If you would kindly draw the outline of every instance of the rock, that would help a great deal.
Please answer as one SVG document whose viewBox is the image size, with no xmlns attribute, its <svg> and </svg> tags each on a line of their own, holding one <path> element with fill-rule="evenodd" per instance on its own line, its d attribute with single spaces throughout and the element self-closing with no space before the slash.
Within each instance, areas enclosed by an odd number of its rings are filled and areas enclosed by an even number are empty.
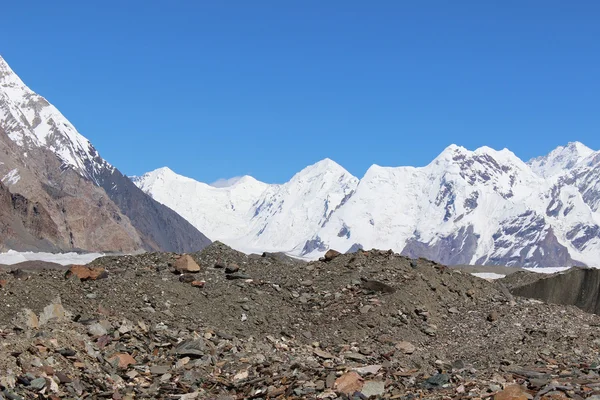
<svg viewBox="0 0 600 400">
<path fill-rule="evenodd" d="M 1 280 L 0 281 L 0 289 L 2 289 L 7 286 L 8 282 L 8 281 L 3 279 Z"/>
<path fill-rule="evenodd" d="M 202 357 L 205 353 L 206 349 L 206 345 L 202 339 L 196 339 L 192 340 L 188 340 L 181 343 L 174 349 L 175 354 L 182 356 L 191 356 Z"/>
<path fill-rule="evenodd" d="M 369 374 L 377 374 L 382 367 L 382 365 L 372 365 L 368 366 L 353 368 L 354 371 L 358 372 L 361 376 Z"/>
<path fill-rule="evenodd" d="M 450 381 L 450 376 L 447 374 L 440 373 L 442 374 L 437 374 L 432 376 L 425 381 L 424 386 L 429 389 L 438 389 L 442 387 Z"/>
<path fill-rule="evenodd" d="M 191 256 L 186 254 L 182 256 L 175 260 L 174 267 L 178 272 L 183 273 L 196 273 L 200 271 L 200 266 L 196 262 Z"/>
<path fill-rule="evenodd" d="M 38 329 L 40 326 L 39 320 L 37 316 L 32 310 L 28 309 L 24 309 L 19 315 L 18 320 L 26 326 L 31 329 Z"/>
<path fill-rule="evenodd" d="M 341 253 L 335 250 L 331 249 L 330 249 L 325 253 L 324 258 L 324 260 L 327 262 L 331 261 L 337 257 L 341 255 Z"/>
<path fill-rule="evenodd" d="M 361 393 L 368 398 L 382 396 L 385 392 L 385 383 L 381 381 L 366 381 L 361 389 Z"/>
<path fill-rule="evenodd" d="M 487 319 L 488 321 L 493 322 L 497 320 L 498 320 L 499 316 L 498 312 L 495 309 L 488 314 Z"/>
<path fill-rule="evenodd" d="M 330 389 L 332 389 L 334 388 L 337 377 L 335 372 L 331 372 L 327 375 L 326 380 L 326 387 Z"/>
<path fill-rule="evenodd" d="M 527 394 L 521 386 L 517 385 L 509 385 L 502 391 L 494 395 L 494 400 L 528 400 Z"/>
<path fill-rule="evenodd" d="M 107 335 L 108 331 L 107 330 L 102 324 L 98 323 L 94 323 L 88 327 L 88 333 L 93 336 L 102 336 Z"/>
<path fill-rule="evenodd" d="M 164 375 L 168 373 L 170 369 L 170 366 L 166 365 L 157 366 L 159 365 L 155 366 L 151 366 L 150 369 L 150 373 L 153 375 Z"/>
<path fill-rule="evenodd" d="M 183 274 L 179 276 L 179 281 L 185 283 L 191 283 L 197 279 L 192 275 L 190 274 Z"/>
<path fill-rule="evenodd" d="M 452 307 L 448 309 L 448 312 L 452 314 L 458 314 L 459 312 L 459 311 L 456 307 Z"/>
<path fill-rule="evenodd" d="M 41 390 L 45 387 L 47 383 L 45 378 L 38 378 L 31 381 L 29 386 L 33 389 L 37 391 Z"/>
<path fill-rule="evenodd" d="M 49 305 L 45 307 L 40 315 L 39 320 L 40 326 L 44 325 L 48 322 L 52 320 L 63 321 L 70 319 L 71 315 L 62 306 L 60 298 L 57 298 Z"/>
<path fill-rule="evenodd" d="M 362 287 L 365 289 L 378 292 L 389 293 L 393 293 L 395 292 L 395 288 L 384 283 L 373 280 L 368 280 L 363 282 L 362 283 Z"/>
<path fill-rule="evenodd" d="M 226 275 L 226 279 L 230 280 L 234 280 L 238 279 L 243 280 L 251 279 L 251 277 L 247 275 L 236 273 L 232 274 L 228 274 Z"/>
<path fill-rule="evenodd" d="M 334 389 L 336 392 L 348 395 L 356 392 L 360 392 L 363 386 L 363 380 L 359 374 L 355 371 L 351 371 L 344 374 L 335 380 Z"/>
<path fill-rule="evenodd" d="M 82 281 L 104 279 L 108 278 L 108 272 L 104 268 L 98 267 L 89 267 L 82 265 L 74 265 L 65 273 L 66 279 L 74 275 Z"/>
<path fill-rule="evenodd" d="M 118 353 L 107 359 L 111 362 L 118 361 L 118 367 L 122 369 L 126 369 L 129 365 L 133 365 L 137 363 L 136 361 L 130 354 L 126 353 Z"/>
<path fill-rule="evenodd" d="M 247 370 L 246 371 L 242 371 L 234 375 L 233 380 L 234 382 L 238 382 L 242 380 L 247 379 L 249 375 L 249 374 Z"/>
<path fill-rule="evenodd" d="M 240 268 L 237 264 L 229 264 L 225 269 L 225 273 L 228 274 L 230 274 L 238 272 Z"/>
<path fill-rule="evenodd" d="M 205 286 L 205 281 L 195 280 L 191 282 L 191 284 L 193 287 L 202 288 Z"/>
<path fill-rule="evenodd" d="M 421 331 L 429 336 L 435 336 L 437 333 L 437 327 L 434 325 L 426 325 Z"/>
<path fill-rule="evenodd" d="M 402 341 L 398 343 L 397 343 L 395 347 L 399 350 L 405 354 L 412 354 L 416 351 L 416 347 L 411 343 L 406 341 Z"/>
<path fill-rule="evenodd" d="M 331 359 L 335 357 L 331 354 L 327 352 L 317 348 L 316 347 L 313 351 L 315 355 L 316 355 L 321 358 L 326 359 Z"/>
</svg>

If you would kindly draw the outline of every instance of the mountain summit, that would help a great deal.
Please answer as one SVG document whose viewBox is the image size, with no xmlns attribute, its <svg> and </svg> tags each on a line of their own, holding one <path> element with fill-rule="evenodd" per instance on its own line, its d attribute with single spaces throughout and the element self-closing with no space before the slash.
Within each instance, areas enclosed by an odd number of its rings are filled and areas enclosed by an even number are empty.
<svg viewBox="0 0 600 400">
<path fill-rule="evenodd" d="M 188 251 L 200 249 L 209 243 L 208 239 L 175 212 L 154 200 L 139 189 L 126 177 L 101 157 L 91 143 L 48 101 L 28 88 L 0 56 L 0 177 L 6 193 L 3 212 L 11 217 L 2 221 L 2 228 L 5 234 L 0 242 L 0 248 L 11 248 L 19 250 L 47 250 L 134 251 L 141 250 Z M 15 204 L 16 199 L 21 199 L 19 205 Z"/>
<path fill-rule="evenodd" d="M 219 240 L 245 251 L 283 251 L 297 256 L 318 257 L 331 247 L 341 251 L 376 248 L 389 248 L 413 257 L 423 256 L 446 264 L 481 264 L 547 267 L 583 264 L 600 265 L 600 228 L 595 221 L 600 221 L 600 154 L 579 143 L 571 143 L 556 149 L 546 156 L 525 163 L 508 149 L 498 150 L 482 147 L 472 151 L 458 145 L 450 145 L 426 167 L 384 167 L 372 165 L 360 181 L 332 160 L 326 159 L 304 169 L 283 185 L 268 185 L 263 183 L 251 189 L 240 191 L 230 188 L 214 188 L 178 175 L 162 180 L 151 179 L 152 173 L 136 182 L 146 193 L 177 211 L 214 240 Z"/>
</svg>

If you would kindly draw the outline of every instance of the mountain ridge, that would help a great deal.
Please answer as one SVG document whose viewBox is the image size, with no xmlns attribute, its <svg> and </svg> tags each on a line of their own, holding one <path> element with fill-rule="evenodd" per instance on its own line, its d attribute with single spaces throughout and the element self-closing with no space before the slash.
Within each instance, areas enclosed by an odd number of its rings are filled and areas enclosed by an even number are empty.
<svg viewBox="0 0 600 400">
<path fill-rule="evenodd" d="M 559 147 L 547 155 L 525 162 L 507 149 L 497 150 L 484 146 L 471 151 L 454 144 L 450 145 L 424 167 L 387 167 L 372 165 L 360 180 L 328 158 L 305 168 L 283 185 L 267 185 L 266 191 L 252 193 L 253 204 L 238 216 L 234 234 L 227 236 L 227 231 L 214 232 L 196 220 L 195 198 L 207 199 L 211 194 L 186 192 L 187 205 L 185 213 L 175 198 L 187 189 L 167 190 L 158 183 L 136 182 L 144 191 L 182 214 L 214 240 L 219 240 L 245 251 L 284 251 L 296 256 L 319 257 L 329 248 L 345 251 L 360 248 L 388 248 L 413 256 L 423 256 L 447 264 L 502 264 L 532 267 L 565 265 L 600 264 L 598 253 L 600 249 L 600 213 L 600 187 L 593 178 L 600 175 L 600 155 L 579 142 Z M 316 170 L 321 191 L 314 192 L 308 189 L 310 178 L 302 173 Z M 296 211 L 297 217 L 284 217 L 286 204 L 302 204 L 308 212 Z M 204 208 L 203 215 L 212 215 L 214 210 Z M 297 185 L 292 196 L 289 190 L 292 185 Z M 227 220 L 227 216 L 221 215 L 215 219 Z M 327 201 L 329 195 L 335 195 L 332 202 Z M 320 215 L 316 222 L 310 219 Z"/>
</svg>

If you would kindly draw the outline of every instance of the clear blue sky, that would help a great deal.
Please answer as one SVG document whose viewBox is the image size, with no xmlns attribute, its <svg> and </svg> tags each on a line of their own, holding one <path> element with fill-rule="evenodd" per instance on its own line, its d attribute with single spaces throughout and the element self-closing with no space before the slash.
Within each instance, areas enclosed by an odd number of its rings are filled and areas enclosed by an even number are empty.
<svg viewBox="0 0 600 400">
<path fill-rule="evenodd" d="M 482 145 L 510 149 L 523 159 L 544 154 L 561 144 L 577 140 L 600 150 L 600 1 L 509 0 L 505 1 L 324 1 L 318 0 L 260 1 L 46 1 L 12 1 L 2 5 L 0 53 L 28 85 L 54 103 L 97 148 L 104 157 L 128 175 L 139 174 L 166 165 L 180 173 L 209 183 L 219 178 L 248 174 L 269 182 L 283 182 L 305 166 L 329 156 L 360 178 L 372 163 L 390 166 L 426 164 L 451 142 L 472 149 Z"/>
</svg>

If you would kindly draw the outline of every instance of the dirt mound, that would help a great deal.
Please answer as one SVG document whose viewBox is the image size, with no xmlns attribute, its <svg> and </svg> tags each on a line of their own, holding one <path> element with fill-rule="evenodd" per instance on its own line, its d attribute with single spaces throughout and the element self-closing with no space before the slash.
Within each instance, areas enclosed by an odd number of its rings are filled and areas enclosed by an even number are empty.
<svg viewBox="0 0 600 400">
<path fill-rule="evenodd" d="M 5 283 L 0 291 L 0 333 L 5 344 L 0 350 L 0 384 L 12 393 L 29 394 L 40 392 L 71 398 L 174 398 L 233 399 L 256 398 L 384 398 L 464 396 L 489 396 L 515 381 L 536 394 L 563 371 L 577 368 L 576 376 L 595 374 L 598 316 L 584 313 L 575 308 L 549 305 L 533 300 L 512 297 L 502 286 L 423 259 L 414 260 L 386 251 L 371 251 L 337 256 L 327 261 L 303 262 L 275 254 L 245 255 L 218 243 L 191 255 L 201 271 L 181 274 L 176 270 L 177 254 L 157 253 L 97 259 L 88 266 L 105 268 L 108 278 L 82 282 L 72 273 L 67 279 L 62 271 L 44 271 L 21 276 L 6 274 L 0 276 Z M 571 390 L 594 392 L 579 381 Z"/>
<path fill-rule="evenodd" d="M 587 312 L 600 314 L 600 269 L 590 268 L 572 268 L 566 271 L 542 277 L 537 276 L 536 278 L 523 276 L 515 280 L 513 277 L 511 292 L 516 295 L 526 297 L 539 299 L 550 303 L 576 306 Z"/>
</svg>

